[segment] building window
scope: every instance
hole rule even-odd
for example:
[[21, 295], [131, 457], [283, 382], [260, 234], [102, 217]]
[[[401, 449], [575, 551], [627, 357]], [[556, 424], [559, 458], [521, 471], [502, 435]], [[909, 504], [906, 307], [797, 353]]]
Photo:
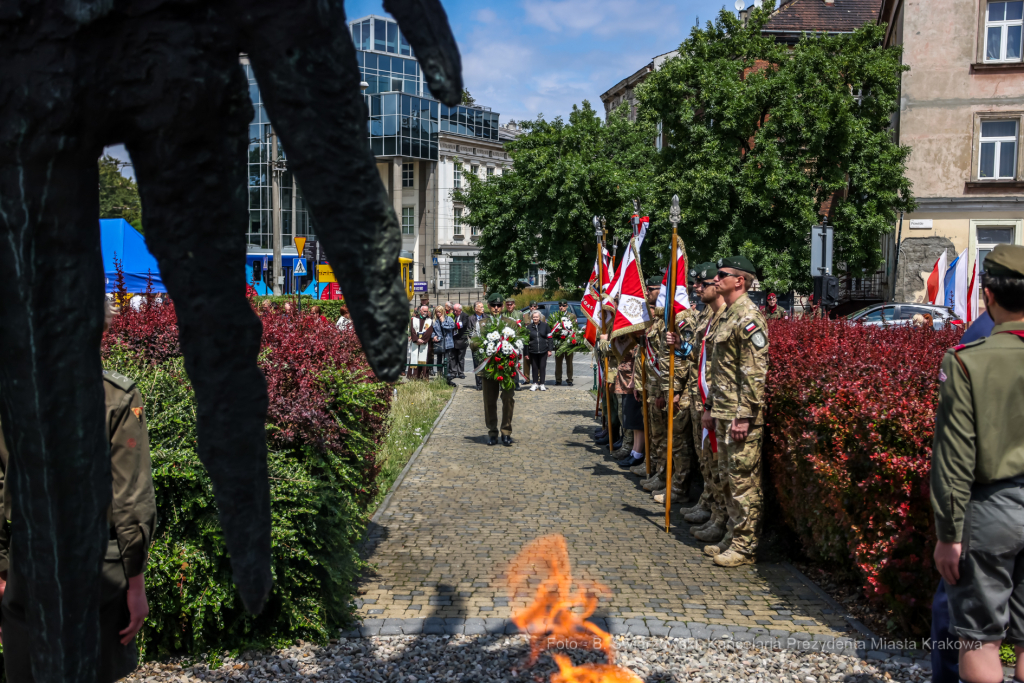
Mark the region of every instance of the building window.
[[472, 226], [471, 227], [471, 236], [475, 237], [479, 236], [480, 232], [480, 228], [474, 225]]
[[978, 261], [980, 274], [984, 272], [984, 261], [988, 254], [999, 244], [1013, 244], [1014, 230], [1013, 226], [1001, 227], [980, 226], [976, 228], [977, 250], [976, 257]]
[[475, 176], [479, 176], [479, 166], [477, 165], [472, 165], [471, 168], [471, 173]]
[[462, 226], [463, 208], [454, 208], [454, 235], [463, 235]]
[[487, 167], [486, 172], [486, 176], [488, 180], [492, 178], [494, 175], [494, 170], [496, 170], [492, 167]]
[[415, 235], [415, 207], [402, 207], [402, 235]]
[[1012, 179], [1016, 176], [1018, 120], [1007, 120], [1005, 121], [981, 121], [979, 164], [978, 175], [979, 179]]
[[414, 187], [414, 163], [403, 163], [402, 168], [402, 187]]
[[1021, 61], [1022, 25], [1024, 21], [1024, 0], [1010, 0], [1012, 1], [989, 2], [987, 8], [987, 14], [985, 24], [985, 62], [1016, 62]]
[[462, 167], [460, 163], [455, 163], [453, 169], [454, 167], [454, 188], [459, 190], [462, 186]]
[[450, 287], [455, 288], [473, 288], [475, 285], [475, 277], [476, 265], [474, 256], [453, 256], [450, 266]]

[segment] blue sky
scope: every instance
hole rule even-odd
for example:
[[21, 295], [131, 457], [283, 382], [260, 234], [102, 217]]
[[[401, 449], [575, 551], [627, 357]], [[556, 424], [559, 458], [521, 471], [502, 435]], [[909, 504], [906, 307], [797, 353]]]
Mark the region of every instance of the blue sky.
[[[453, 0], [442, 0], [461, 50], [465, 83], [477, 102], [501, 113], [501, 121], [532, 119], [542, 112], [547, 119], [568, 115], [573, 105], [588, 99], [596, 109], [601, 110], [600, 95], [655, 56], [676, 49], [699, 17], [702, 23], [714, 17], [723, 6], [722, 0]], [[345, 4], [349, 20], [370, 14], [384, 15], [381, 0], [348, 0]]]

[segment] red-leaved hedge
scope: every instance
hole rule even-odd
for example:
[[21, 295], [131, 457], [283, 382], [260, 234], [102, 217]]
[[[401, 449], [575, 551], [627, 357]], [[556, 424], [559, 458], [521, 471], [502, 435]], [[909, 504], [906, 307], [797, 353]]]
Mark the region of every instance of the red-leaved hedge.
[[786, 521], [812, 558], [833, 565], [838, 573], [853, 568], [868, 598], [890, 612], [897, 626], [912, 632], [928, 631], [930, 600], [938, 579], [931, 560], [934, 532], [929, 496], [930, 463], [940, 364], [944, 351], [958, 342], [960, 330], [931, 331], [907, 327], [887, 329], [825, 321], [799, 320], [770, 322], [771, 356], [767, 382], [769, 435], [764, 446], [772, 483]]

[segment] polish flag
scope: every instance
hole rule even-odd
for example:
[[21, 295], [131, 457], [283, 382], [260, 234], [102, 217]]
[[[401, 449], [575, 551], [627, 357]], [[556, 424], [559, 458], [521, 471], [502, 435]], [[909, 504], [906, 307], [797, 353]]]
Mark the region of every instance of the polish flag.
[[646, 303], [644, 282], [634, 242], [631, 240], [622, 264], [622, 272], [618, 283], [617, 304], [613, 326], [609, 338], [613, 339], [649, 327], [652, 323]]
[[979, 277], [979, 262], [976, 258], [971, 270], [970, 277], [966, 292], [966, 298], [964, 302], [966, 310], [967, 318], [962, 318], [968, 326], [978, 317], [979, 301], [979, 288], [980, 284]]
[[[601, 295], [598, 291], [598, 263], [595, 258], [595, 264], [585, 289], [584, 295], [581, 301], [581, 306], [588, 319], [598, 325], [600, 325], [597, 315], [598, 305], [601, 300]], [[606, 257], [601, 264], [601, 278], [602, 288], [607, 289], [609, 277], [607, 267], [607, 260], [608, 252], [604, 249], [604, 256]]]
[[[680, 245], [677, 251], [677, 257], [676, 261], [677, 267], [675, 300], [674, 313], [676, 314], [690, 307], [686, 286], [687, 278], [687, 268], [685, 255]], [[656, 307], [664, 307], [666, 304], [669, 281], [669, 271], [666, 269], [656, 303]]]
[[[954, 314], [961, 320], [968, 321], [969, 313], [969, 290], [971, 283], [970, 278], [967, 250], [964, 250], [959, 256], [955, 264], [954, 274], [955, 284], [953, 302]], [[976, 305], [974, 309], [976, 312]]]
[[635, 212], [632, 219], [633, 229], [633, 233], [635, 238], [636, 248], [637, 252], [639, 252], [648, 229], [650, 220], [648, 216], [641, 217], [637, 214]]
[[929, 303], [941, 306], [945, 305], [945, 290], [944, 281], [947, 268], [947, 253], [945, 249], [936, 262], [932, 272], [927, 280], [927, 295]]

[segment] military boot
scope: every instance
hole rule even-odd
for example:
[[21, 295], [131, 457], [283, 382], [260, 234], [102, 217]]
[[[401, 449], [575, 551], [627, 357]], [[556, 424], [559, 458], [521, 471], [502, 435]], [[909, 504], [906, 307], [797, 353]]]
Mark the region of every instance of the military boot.
[[710, 511], [698, 508], [683, 516], [684, 520], [693, 524], [698, 525], [702, 524], [711, 519], [712, 515]]
[[652, 492], [653, 491], [657, 491], [665, 488], [665, 482], [661, 479], [659, 474], [653, 474], [651, 477], [640, 482], [641, 487], [646, 491]]
[[714, 561], [716, 565], [726, 567], [736, 567], [744, 565], [750, 565], [755, 564], [755, 559], [742, 554], [731, 548], [723, 552], [714, 556]]
[[630, 468], [630, 472], [636, 476], [645, 477], [647, 476], [647, 468], [646, 463], [641, 463], [637, 465]]
[[725, 551], [720, 540], [719, 544], [714, 544], [708, 545], [703, 548], [703, 553], [710, 557], [714, 557], [721, 553]]
[[697, 539], [709, 543], [715, 543], [721, 540], [724, 536], [726, 531], [724, 525], [720, 524], [711, 524], [703, 528], [697, 529], [692, 535]]
[[[661, 504], [665, 503], [665, 489], [658, 492], [655, 492], [653, 496], [654, 502]], [[684, 499], [684, 494], [682, 490], [672, 488], [672, 501], [679, 501]]]

